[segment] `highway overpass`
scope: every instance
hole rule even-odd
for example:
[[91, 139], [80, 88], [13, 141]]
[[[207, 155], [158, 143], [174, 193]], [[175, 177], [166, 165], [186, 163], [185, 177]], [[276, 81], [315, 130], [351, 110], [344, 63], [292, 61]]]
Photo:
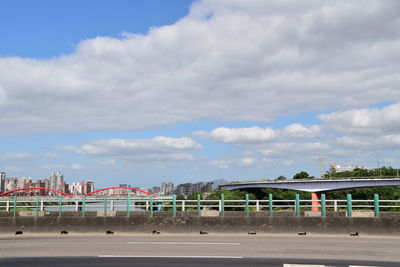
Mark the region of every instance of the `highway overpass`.
[[265, 180], [260, 181], [236, 182], [219, 185], [220, 189], [235, 190], [239, 189], [262, 188], [270, 188], [294, 190], [316, 193], [344, 189], [389, 186], [400, 186], [400, 177], [382, 178], [373, 178], [364, 177], [360, 178], [322, 179], [286, 180], [281, 181]]

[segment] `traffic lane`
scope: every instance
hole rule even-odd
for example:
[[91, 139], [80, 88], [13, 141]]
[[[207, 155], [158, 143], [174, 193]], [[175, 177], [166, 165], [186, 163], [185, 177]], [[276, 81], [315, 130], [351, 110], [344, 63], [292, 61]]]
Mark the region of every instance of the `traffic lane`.
[[321, 236], [262, 236], [258, 235], [252, 236], [214, 236], [210, 235], [206, 236], [164, 236], [160, 235], [156, 236], [114, 235], [115, 236], [83, 235], [51, 236], [39, 235], [41, 236], [16, 236], [0, 237], [0, 257], [21, 257], [88, 256], [111, 255], [162, 256], [213, 256], [267, 258], [278, 258], [333, 259], [331, 258], [376, 261], [391, 261], [400, 262], [399, 248], [400, 244], [400, 238], [385, 238]]
[[12, 266], [16, 267], [35, 266], [50, 266], [69, 267], [73, 266], [77, 267], [82, 266], [94, 267], [113, 266], [152, 266], [156, 267], [181, 266], [192, 266], [196, 267], [211, 266], [223, 267], [248, 266], [262, 266], [283, 267], [304, 266], [302, 267], [325, 266], [341, 266], [345, 267], [352, 266], [361, 266], [366, 267], [370, 266], [395, 267], [400, 266], [396, 262], [381, 262], [359, 261], [346, 260], [328, 259], [282, 259], [274, 258], [270, 259], [260, 258], [251, 258], [233, 259], [225, 258], [221, 259], [205, 258], [122, 258], [124, 257], [116, 258], [82, 257], [51, 257], [49, 258], [0, 258], [0, 266]]

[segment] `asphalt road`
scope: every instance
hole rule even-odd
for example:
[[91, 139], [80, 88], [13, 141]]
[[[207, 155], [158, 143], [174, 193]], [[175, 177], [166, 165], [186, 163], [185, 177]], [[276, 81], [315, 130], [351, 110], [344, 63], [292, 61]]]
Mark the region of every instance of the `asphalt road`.
[[0, 236], [0, 266], [112, 266], [219, 266], [281, 266], [288, 264], [314, 264], [332, 266], [347, 266], [351, 265], [372, 266], [400, 266], [400, 237], [328, 236], [264, 235], [163, 235], [159, 235], [78, 235], [42, 235]]

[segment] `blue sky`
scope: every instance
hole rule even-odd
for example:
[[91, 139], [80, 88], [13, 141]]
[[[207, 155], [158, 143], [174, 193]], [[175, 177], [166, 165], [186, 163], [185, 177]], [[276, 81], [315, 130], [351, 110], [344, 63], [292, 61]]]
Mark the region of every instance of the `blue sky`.
[[92, 1], [88, 0], [53, 1], [49, 0], [34, 1], [24, 0], [6, 0], [1, 2], [0, 17], [0, 31], [3, 36], [0, 46], [0, 56], [11, 56], [41, 58], [50, 58], [73, 53], [76, 46], [81, 40], [104, 36], [118, 37], [124, 32], [130, 32], [144, 34], [152, 27], [160, 26], [173, 23], [188, 13], [190, 5], [193, 1], [183, 0], [174, 0], [164, 1], [160, 0], [148, 1], [139, 1], [119, 0], [113, 3], [103, 0]]
[[[217, 179], [242, 180], [273, 179], [280, 175], [290, 177], [302, 170], [320, 176], [320, 157], [324, 158], [323, 169], [328, 169], [330, 163], [371, 167], [382, 165], [399, 167], [400, 134], [399, 41], [397, 16], [400, 5], [392, 2], [356, 1], [315, 2], [306, 0], [288, 4], [278, 1], [181, 0], [153, 1], [17, 1], [0, 2], [0, 171], [5, 171], [8, 177], [30, 177], [34, 180], [47, 177], [54, 171], [61, 171], [68, 182], [93, 179], [97, 187], [111, 186], [125, 183], [147, 188], [167, 180], [176, 183], [206, 181]], [[359, 11], [360, 3], [367, 9]]]

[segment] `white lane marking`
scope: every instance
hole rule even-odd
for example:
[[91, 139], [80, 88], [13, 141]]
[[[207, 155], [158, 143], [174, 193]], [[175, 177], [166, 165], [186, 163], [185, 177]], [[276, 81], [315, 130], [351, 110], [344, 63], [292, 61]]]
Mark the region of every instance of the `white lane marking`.
[[238, 256], [172, 256], [148, 255], [99, 255], [96, 257], [105, 258], [213, 258], [232, 259], [241, 259], [244, 257]]
[[139, 242], [128, 242], [128, 244], [140, 244], [159, 245], [240, 245], [240, 243], [222, 243], [204, 242], [150, 242], [143, 242], [137, 241]]
[[[283, 264], [283, 267], [324, 267], [327, 265], [320, 265], [304, 264]], [[353, 265], [349, 265], [349, 267], [383, 267], [381, 266], [367, 266]]]

